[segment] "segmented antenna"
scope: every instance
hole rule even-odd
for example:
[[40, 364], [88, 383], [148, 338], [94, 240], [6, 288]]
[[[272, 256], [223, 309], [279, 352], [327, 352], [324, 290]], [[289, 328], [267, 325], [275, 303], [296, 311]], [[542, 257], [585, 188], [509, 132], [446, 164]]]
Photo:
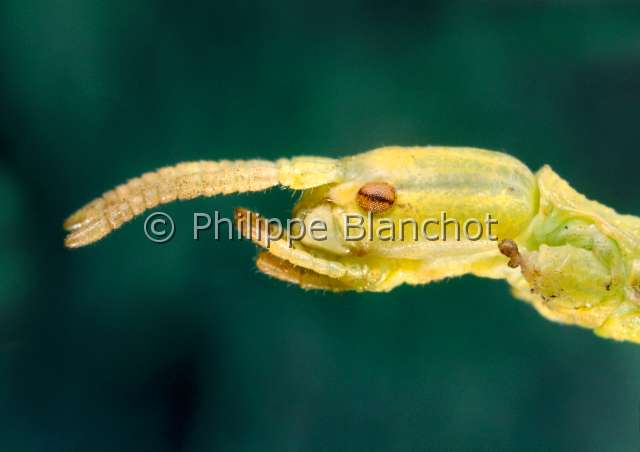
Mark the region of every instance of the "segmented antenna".
[[99, 240], [122, 225], [148, 209], [177, 200], [185, 200], [203, 196], [214, 196], [220, 194], [260, 191], [279, 184], [277, 163], [263, 160], [246, 160], [224, 161], [202, 161], [181, 163], [174, 166], [165, 167], [153, 172], [146, 173], [105, 193], [76, 212], [65, 221], [64, 228], [70, 232], [65, 239], [65, 246], [71, 248], [81, 247]]

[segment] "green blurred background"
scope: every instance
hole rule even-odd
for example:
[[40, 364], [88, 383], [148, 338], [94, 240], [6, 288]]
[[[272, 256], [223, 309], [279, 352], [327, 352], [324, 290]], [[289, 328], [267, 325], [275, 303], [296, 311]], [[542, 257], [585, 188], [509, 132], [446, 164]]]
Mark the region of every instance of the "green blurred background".
[[57, 1], [3, 0], [0, 6], [0, 145], [3, 151], [0, 172], [1, 231], [0, 272], [0, 451], [331, 451], [532, 450], [628, 451], [640, 449], [640, 347], [596, 338], [590, 331], [553, 324], [510, 295], [505, 283], [466, 277], [422, 287], [402, 287], [388, 294], [333, 294], [306, 292], [256, 273], [251, 243], [190, 239], [192, 211], [229, 214], [236, 205], [251, 207], [269, 216], [286, 217], [296, 198], [283, 190], [174, 204], [163, 209], [177, 221], [176, 239], [161, 246], [144, 239], [141, 217], [94, 247], [71, 251], [63, 249], [62, 219], [94, 196], [132, 176], [163, 165], [191, 159], [264, 158], [310, 154], [337, 157], [388, 144], [468, 145], [508, 151], [535, 169], [547, 162], [582, 192], [624, 212], [638, 214], [640, 68], [640, 5], [606, 2], [407, 2], [342, 0], [338, 2]]

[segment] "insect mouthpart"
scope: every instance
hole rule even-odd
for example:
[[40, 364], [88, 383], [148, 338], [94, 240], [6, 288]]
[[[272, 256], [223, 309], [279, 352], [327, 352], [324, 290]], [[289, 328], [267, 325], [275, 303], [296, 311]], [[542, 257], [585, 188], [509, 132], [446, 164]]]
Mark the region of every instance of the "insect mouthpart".
[[344, 245], [344, 239], [342, 233], [340, 222], [335, 216], [340, 214], [335, 212], [335, 208], [329, 203], [324, 203], [310, 209], [301, 211], [299, 215], [304, 224], [304, 231], [300, 240], [305, 246], [339, 255], [345, 255], [350, 252]]

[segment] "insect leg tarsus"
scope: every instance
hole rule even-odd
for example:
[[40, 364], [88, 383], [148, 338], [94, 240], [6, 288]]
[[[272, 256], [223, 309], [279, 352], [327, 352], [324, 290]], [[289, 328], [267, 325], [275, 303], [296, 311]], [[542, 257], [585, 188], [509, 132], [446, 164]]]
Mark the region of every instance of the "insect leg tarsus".
[[351, 288], [339, 279], [335, 279], [315, 272], [309, 269], [294, 265], [287, 261], [279, 258], [267, 251], [263, 251], [259, 255], [256, 262], [256, 265], [260, 271], [274, 278], [297, 285], [304, 289], [316, 289], [337, 292], [345, 291]]

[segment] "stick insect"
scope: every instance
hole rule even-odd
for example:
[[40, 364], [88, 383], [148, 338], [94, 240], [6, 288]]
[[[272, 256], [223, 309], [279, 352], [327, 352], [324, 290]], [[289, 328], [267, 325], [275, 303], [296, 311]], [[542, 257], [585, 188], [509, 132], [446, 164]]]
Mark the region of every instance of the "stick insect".
[[[591, 328], [600, 336], [640, 343], [640, 218], [621, 214], [578, 193], [547, 165], [534, 174], [524, 164], [507, 154], [474, 148], [430, 147], [386, 147], [339, 159], [305, 156], [273, 161], [255, 160], [189, 162], [147, 173], [103, 194], [68, 218], [64, 225], [69, 232], [64, 245], [73, 249], [95, 242], [146, 210], [179, 199], [258, 191], [277, 186], [302, 191], [292, 217], [307, 225], [321, 220], [326, 226], [324, 241], [307, 236], [289, 246], [286, 235], [269, 243], [261, 232], [269, 227], [260, 216], [242, 208], [235, 210], [243, 235], [265, 249], [257, 257], [257, 267], [266, 274], [310, 290], [386, 292], [401, 284], [417, 285], [466, 274], [507, 280], [515, 297], [525, 300], [549, 320]], [[372, 219], [365, 228], [380, 227], [384, 221], [397, 226], [404, 217], [419, 221], [437, 217], [443, 211], [462, 222], [490, 214], [496, 219], [493, 238], [431, 241], [411, 238], [388, 240], [381, 236], [359, 241], [347, 240], [343, 226], [345, 213], [358, 212]]]

